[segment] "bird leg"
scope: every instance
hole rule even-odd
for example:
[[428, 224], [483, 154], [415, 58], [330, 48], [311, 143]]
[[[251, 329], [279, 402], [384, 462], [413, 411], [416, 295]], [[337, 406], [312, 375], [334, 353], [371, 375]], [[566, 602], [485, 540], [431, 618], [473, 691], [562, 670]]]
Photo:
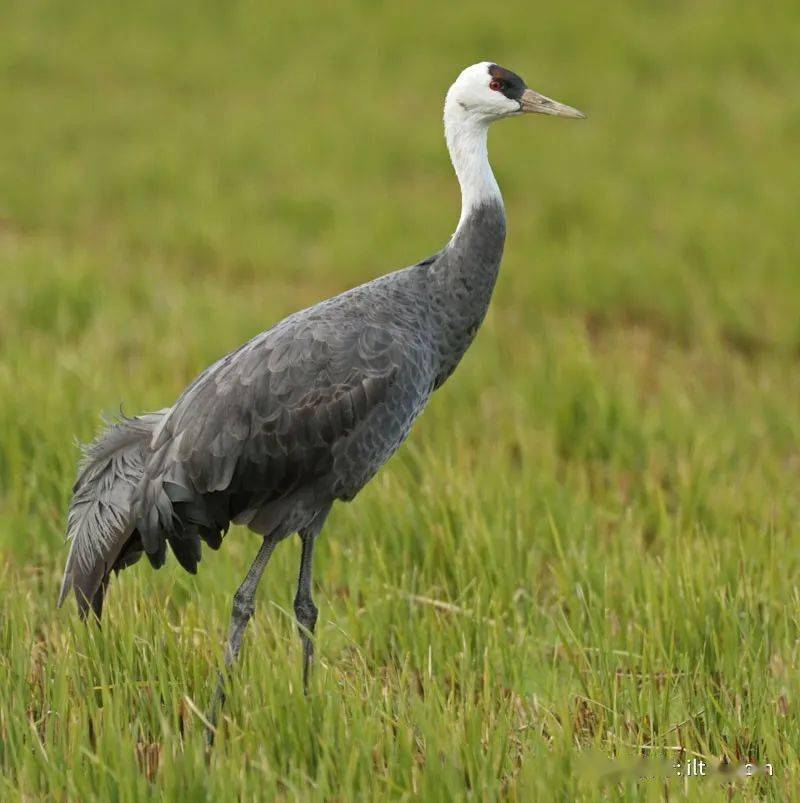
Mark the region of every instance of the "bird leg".
[[303, 529], [299, 533], [302, 540], [302, 549], [297, 592], [294, 602], [294, 606], [303, 652], [303, 665], [302, 678], [304, 695], [308, 695], [308, 684], [314, 652], [313, 637], [318, 614], [318, 610], [312, 598], [312, 566], [314, 546], [328, 513], [329, 508], [319, 514], [308, 528]]
[[294, 608], [303, 650], [303, 670], [302, 674], [304, 695], [308, 693], [308, 681], [310, 668], [313, 657], [313, 636], [318, 614], [318, 609], [313, 601], [311, 589], [312, 581], [312, 562], [315, 534], [309, 535], [301, 532], [302, 544], [302, 551], [299, 578], [297, 592], [294, 602]]
[[216, 688], [207, 718], [209, 725], [206, 736], [207, 746], [212, 747], [214, 739], [214, 732], [219, 712], [225, 701], [225, 687], [226, 677], [239, 654], [245, 629], [254, 611], [256, 589], [277, 542], [270, 538], [265, 538], [244, 580], [234, 595], [229, 633], [225, 651], [225, 672], [219, 674]]

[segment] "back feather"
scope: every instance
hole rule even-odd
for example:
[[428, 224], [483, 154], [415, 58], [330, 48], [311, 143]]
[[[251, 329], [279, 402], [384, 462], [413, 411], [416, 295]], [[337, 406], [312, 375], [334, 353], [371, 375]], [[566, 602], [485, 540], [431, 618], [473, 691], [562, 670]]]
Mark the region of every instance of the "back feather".
[[122, 417], [108, 426], [92, 443], [84, 447], [68, 515], [67, 538], [71, 545], [58, 602], [60, 607], [70, 588], [74, 588], [81, 616], [85, 618], [90, 606], [99, 619], [102, 612], [103, 599], [112, 568], [118, 570], [137, 561], [142, 553], [141, 541], [135, 532], [132, 521], [131, 500], [133, 492], [142, 477], [152, 435], [167, 410], [133, 418]]

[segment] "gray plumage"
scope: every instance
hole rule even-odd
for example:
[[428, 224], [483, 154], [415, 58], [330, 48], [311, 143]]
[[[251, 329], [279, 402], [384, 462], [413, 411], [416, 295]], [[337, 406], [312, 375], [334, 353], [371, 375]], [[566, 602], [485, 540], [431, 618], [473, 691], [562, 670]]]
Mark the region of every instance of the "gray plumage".
[[67, 537], [72, 543], [58, 602], [60, 606], [70, 587], [74, 587], [81, 615], [85, 615], [90, 604], [97, 616], [101, 616], [104, 593], [110, 566], [119, 569], [138, 559], [141, 553], [130, 548], [125, 556], [120, 554], [130, 539], [130, 515], [133, 492], [141, 479], [154, 426], [161, 420], [164, 411], [132, 419], [122, 418], [109, 426], [98, 439], [84, 447], [67, 519]]
[[303, 528], [335, 500], [351, 500], [402, 443], [433, 392], [451, 374], [471, 342], [487, 310], [503, 250], [505, 223], [501, 204], [488, 203], [476, 209], [442, 253], [411, 267], [385, 276], [290, 316], [217, 362], [195, 379], [171, 409], [115, 423], [85, 450], [68, 517], [68, 536], [72, 542], [59, 603], [73, 586], [83, 614], [91, 607], [99, 617], [109, 573], [133, 564], [144, 552], [155, 567], [163, 565], [168, 544], [183, 567], [194, 574], [201, 555], [201, 540], [216, 550], [231, 521], [277, 541]]

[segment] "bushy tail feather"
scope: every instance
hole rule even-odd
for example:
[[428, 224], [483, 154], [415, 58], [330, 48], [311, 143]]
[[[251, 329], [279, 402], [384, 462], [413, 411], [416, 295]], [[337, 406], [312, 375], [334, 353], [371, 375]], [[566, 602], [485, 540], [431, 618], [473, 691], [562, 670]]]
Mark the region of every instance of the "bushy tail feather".
[[141, 479], [152, 435], [166, 411], [161, 411], [134, 418], [122, 417], [109, 425], [92, 443], [84, 447], [68, 515], [67, 538], [71, 544], [57, 605], [61, 605], [70, 589], [74, 589], [81, 617], [85, 618], [90, 607], [98, 618], [101, 614], [105, 591], [111, 571], [134, 563], [142, 555], [141, 541], [135, 536], [131, 506], [133, 492]]

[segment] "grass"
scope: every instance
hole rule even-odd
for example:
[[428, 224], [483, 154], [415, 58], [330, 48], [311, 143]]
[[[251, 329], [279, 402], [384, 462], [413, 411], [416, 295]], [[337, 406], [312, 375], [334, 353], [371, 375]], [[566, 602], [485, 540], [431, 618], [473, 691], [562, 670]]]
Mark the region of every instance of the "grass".
[[[10, 0], [0, 27], [0, 781], [2, 799], [141, 800], [619, 799], [799, 799], [800, 609], [796, 531], [800, 466], [800, 239], [797, 235], [799, 15], [790, 0], [762, 8], [743, 2], [618, 3], [600, 10], [577, 4], [464, 2], [277, 8], [251, 2], [101, 4]], [[254, 535], [235, 528], [193, 579], [171, 562], [156, 574], [140, 563], [112, 583], [103, 630], [81, 627], [72, 604], [53, 609], [65, 555], [62, 526], [80, 440], [95, 433], [99, 411], [143, 411], [168, 405], [195, 374], [220, 355], [293, 310], [438, 250], [456, 224], [459, 200], [439, 130], [442, 94], [460, 67], [487, 57], [520, 71], [535, 88], [590, 112], [586, 123], [541, 119], [506, 122], [492, 131], [491, 153], [510, 216], [507, 252], [493, 306], [476, 344], [422, 419], [409, 442], [353, 504], [335, 508], [317, 552], [318, 663], [309, 699], [300, 690], [300, 650], [290, 613], [300, 545], [287, 541], [270, 564], [210, 766], [204, 762], [201, 713], [209, 700], [233, 592], [258, 546]], [[674, 761], [772, 762], [773, 778], [599, 779], [590, 766], [609, 772], [642, 755]]]

